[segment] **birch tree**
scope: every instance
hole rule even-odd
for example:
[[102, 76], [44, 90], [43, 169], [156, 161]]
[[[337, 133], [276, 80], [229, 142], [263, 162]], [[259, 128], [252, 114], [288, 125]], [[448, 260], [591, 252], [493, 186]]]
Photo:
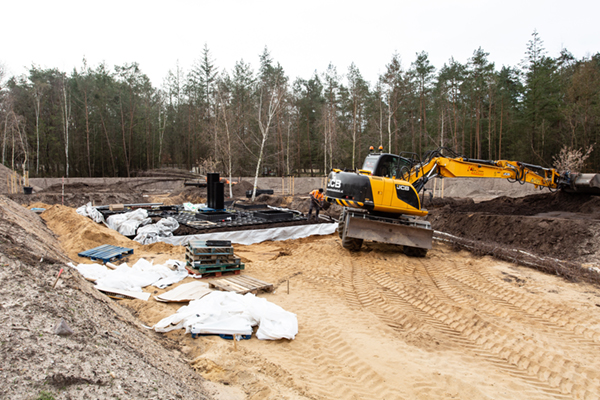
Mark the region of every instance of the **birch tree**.
[[339, 94], [340, 78], [335, 67], [331, 63], [324, 75], [324, 96], [325, 100], [323, 116], [323, 121], [324, 141], [323, 145], [324, 155], [324, 172], [333, 168], [333, 157], [334, 153], [333, 149], [337, 134], [338, 126], [338, 121], [337, 117], [339, 110], [339, 102], [340, 98]]
[[287, 89], [287, 81], [280, 66], [274, 67], [271, 60], [268, 50], [266, 48], [261, 56], [261, 63], [260, 76], [257, 83], [258, 101], [257, 120], [260, 136], [260, 148], [255, 173], [251, 201], [255, 201], [258, 177], [264, 154], [265, 145], [267, 141], [274, 119], [280, 108]]
[[224, 75], [223, 79], [219, 80], [217, 84], [217, 93], [216, 93], [218, 109], [217, 118], [220, 116], [222, 120], [225, 134], [225, 142], [223, 145], [224, 149], [223, 153], [225, 153], [223, 162], [225, 166], [226, 172], [228, 174], [229, 188], [229, 198], [233, 197], [232, 188], [233, 155], [230, 125], [231, 117], [231, 97], [229, 77]]
[[363, 112], [365, 97], [368, 92], [368, 87], [357, 67], [352, 63], [349, 68], [348, 77], [348, 87], [350, 98], [349, 97], [350, 103], [352, 123], [351, 135], [352, 143], [352, 168], [356, 169], [356, 149], [362, 127]]

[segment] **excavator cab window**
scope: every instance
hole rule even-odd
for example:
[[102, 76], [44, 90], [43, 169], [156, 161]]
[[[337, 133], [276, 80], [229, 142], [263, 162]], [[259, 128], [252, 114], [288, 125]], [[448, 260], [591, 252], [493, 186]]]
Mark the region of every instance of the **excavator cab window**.
[[380, 157], [379, 153], [375, 155], [370, 155], [366, 157], [364, 162], [363, 165], [362, 170], [368, 171], [371, 173], [373, 173], [375, 169], [378, 164], [378, 161]]
[[385, 154], [380, 157], [377, 167], [373, 175], [378, 176], [390, 178], [396, 177], [399, 172], [399, 157], [394, 155]]

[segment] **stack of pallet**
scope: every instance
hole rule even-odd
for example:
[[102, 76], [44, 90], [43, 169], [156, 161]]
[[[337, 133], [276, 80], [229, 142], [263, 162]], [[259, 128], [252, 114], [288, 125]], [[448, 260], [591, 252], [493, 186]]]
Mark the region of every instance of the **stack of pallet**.
[[220, 276], [225, 273], [232, 274], [239, 274], [245, 267], [239, 257], [235, 257], [233, 249], [230, 241], [222, 241], [216, 240], [210, 241], [191, 240], [186, 247], [186, 268], [192, 275], [199, 275]]

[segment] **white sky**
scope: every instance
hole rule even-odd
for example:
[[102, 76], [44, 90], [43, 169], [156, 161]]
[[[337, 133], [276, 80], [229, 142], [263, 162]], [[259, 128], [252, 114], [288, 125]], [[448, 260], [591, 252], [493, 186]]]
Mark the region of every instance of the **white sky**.
[[0, 60], [11, 75], [25, 73], [33, 63], [44, 68], [56, 68], [69, 73], [76, 67], [80, 67], [84, 56], [93, 69], [103, 60], [109, 67], [137, 61], [156, 87], [161, 86], [169, 70], [175, 70], [177, 63], [186, 73], [195, 60], [199, 60], [206, 42], [216, 67], [231, 70], [241, 58], [257, 70], [259, 57], [265, 46], [291, 79], [298, 77], [309, 79], [315, 71], [323, 73], [331, 62], [340, 74], [345, 74], [353, 61], [367, 81], [374, 83], [396, 52], [401, 56], [403, 68], [407, 69], [419, 51], [428, 52], [431, 63], [438, 69], [452, 57], [464, 64], [480, 45], [499, 69], [503, 65], [518, 66], [535, 28], [543, 41], [549, 56], [557, 56], [561, 48], [567, 48], [578, 59], [600, 52], [600, 0], [494, 0], [412, 0], [315, 1], [255, 0], [174, 0], [170, 1], [106, 0], [0, 0]]

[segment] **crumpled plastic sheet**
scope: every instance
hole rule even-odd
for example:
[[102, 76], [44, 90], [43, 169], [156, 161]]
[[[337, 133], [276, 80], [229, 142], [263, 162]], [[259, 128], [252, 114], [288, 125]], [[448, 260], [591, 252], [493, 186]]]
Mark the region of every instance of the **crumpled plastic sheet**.
[[146, 225], [151, 222], [151, 218], [149, 218], [147, 210], [143, 209], [139, 209], [125, 213], [113, 215], [107, 218], [108, 227], [119, 232], [121, 234], [125, 236], [131, 236], [135, 235], [138, 228], [140, 226]]
[[[188, 276], [188, 272], [182, 262], [174, 260], [170, 260], [164, 265], [154, 265], [150, 262], [142, 258], [140, 259], [130, 268], [127, 264], [123, 264], [112, 270], [101, 264], [80, 264], [76, 266], [71, 263], [67, 264], [76, 269], [87, 279], [95, 280], [95, 283], [100, 286], [115, 289], [137, 292], [142, 292], [142, 288], [151, 285], [160, 288], [164, 288], [174, 283], [176, 283], [184, 279]], [[167, 266], [168, 264], [177, 266], [177, 270], [173, 270]]]
[[184, 210], [187, 211], [196, 212], [202, 209], [207, 208], [207, 206], [205, 203], [195, 204], [188, 202], [187, 203], [183, 203]]
[[165, 237], [171, 237], [173, 233], [179, 226], [178, 221], [171, 217], [167, 217], [160, 220], [155, 224], [146, 225], [137, 229], [137, 236], [133, 239], [140, 243], [145, 245], [154, 243], [159, 241], [160, 238]]
[[173, 245], [185, 245], [192, 240], [229, 240], [233, 243], [247, 245], [258, 243], [265, 241], [276, 241], [302, 238], [314, 235], [328, 235], [334, 233], [338, 227], [338, 223], [326, 223], [322, 224], [315, 224], [251, 230], [224, 232], [214, 232], [205, 234], [165, 237], [158, 240]]
[[156, 332], [167, 332], [177, 329], [186, 329], [186, 333], [199, 334], [231, 334], [252, 335], [253, 326], [259, 325], [256, 334], [258, 339], [264, 340], [293, 339], [298, 332], [298, 324], [296, 315], [262, 298], [257, 297], [250, 293], [243, 295], [230, 292], [215, 291], [197, 300], [191, 301], [188, 306], [183, 306], [174, 314], [158, 322], [153, 328]]
[[91, 218], [94, 222], [99, 223], [105, 223], [104, 216], [94, 207], [93, 207], [91, 202], [87, 203], [87, 204], [76, 209], [76, 212], [81, 215], [87, 217]]

